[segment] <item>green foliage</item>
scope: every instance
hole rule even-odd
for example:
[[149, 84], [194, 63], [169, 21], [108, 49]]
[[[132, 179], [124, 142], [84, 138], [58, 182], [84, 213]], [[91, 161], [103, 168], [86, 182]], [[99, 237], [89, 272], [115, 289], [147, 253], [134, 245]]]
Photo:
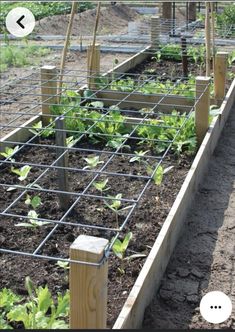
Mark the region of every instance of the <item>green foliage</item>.
[[64, 261], [57, 261], [57, 265], [61, 268], [65, 270], [69, 270], [70, 269], [69, 264], [68, 262]]
[[122, 194], [120, 193], [115, 196], [107, 196], [111, 199], [107, 202], [106, 200], [104, 203], [109, 209], [115, 213], [117, 228], [119, 227], [119, 222], [118, 217], [121, 212], [130, 208], [132, 206], [127, 206], [122, 208]]
[[[138, 127], [137, 132], [139, 136], [146, 139], [142, 141], [138, 144], [145, 144], [149, 147], [154, 149], [157, 153], [161, 153], [165, 151], [169, 144], [167, 141], [173, 141], [171, 148], [172, 152], [179, 154], [183, 153], [191, 154], [195, 153], [196, 149], [196, 139], [194, 117], [192, 116], [186, 120], [186, 114], [181, 114], [176, 111], [171, 111], [173, 112], [169, 115], [162, 114], [158, 119], [148, 120], [146, 124]], [[161, 140], [161, 142], [157, 142], [153, 140]], [[147, 124], [152, 125], [147, 127]]]
[[50, 50], [48, 49], [36, 46], [31, 46], [27, 45], [23, 47], [16, 46], [8, 44], [7, 46], [1, 46], [1, 63], [0, 72], [4, 71], [9, 67], [13, 66], [14, 67], [22, 67], [27, 65], [31, 65], [35, 64], [37, 58], [41, 59], [40, 58], [50, 53]]
[[25, 204], [30, 206], [30, 204], [33, 208], [34, 209], [35, 209], [41, 205], [42, 205], [41, 200], [42, 199], [38, 196], [31, 197], [31, 196], [27, 194], [27, 198], [26, 199]]
[[39, 221], [38, 218], [39, 216], [35, 210], [30, 210], [28, 213], [28, 221], [26, 222], [16, 224], [15, 226], [20, 227], [24, 227], [35, 228], [44, 226], [50, 223], [48, 222]]
[[145, 151], [140, 150], [142, 151], [134, 151], [134, 152], [136, 156], [132, 157], [130, 160], [131, 163], [134, 162], [138, 161], [139, 163], [145, 155], [149, 152], [149, 150]]
[[106, 186], [108, 182], [108, 179], [104, 179], [103, 181], [98, 182], [94, 182], [93, 185], [96, 189], [102, 193], [105, 191], [109, 190], [111, 188], [109, 187], [107, 188]]
[[219, 29], [218, 28], [218, 32], [222, 38], [223, 37], [234, 36], [235, 34], [234, 30], [235, 22], [235, 4], [233, 3], [232, 3], [225, 6], [223, 12], [219, 14], [216, 15], [216, 22]]
[[21, 181], [23, 181], [27, 178], [30, 171], [32, 167], [28, 165], [26, 165], [24, 166], [19, 169], [18, 169], [11, 167], [11, 171], [14, 173], [18, 175], [18, 179]]
[[105, 162], [103, 161], [98, 160], [101, 158], [98, 156], [94, 156], [92, 157], [82, 158], [86, 161], [87, 165], [88, 166], [86, 166], [82, 169], [95, 169], [99, 164], [103, 164]]
[[0, 155], [1, 155], [6, 158], [7, 158], [11, 161], [13, 162], [16, 161], [12, 158], [11, 157], [18, 151], [19, 147], [20, 146], [17, 146], [13, 148], [6, 147], [5, 150], [5, 152], [1, 152]]
[[118, 269], [121, 274], [124, 274], [125, 272], [124, 265], [124, 261], [129, 261], [136, 258], [142, 258], [147, 256], [144, 254], [135, 254], [128, 256], [126, 256], [126, 252], [130, 242], [132, 238], [132, 232], [128, 232], [125, 236], [122, 242], [120, 239], [116, 239], [113, 245], [112, 249], [115, 255], [121, 260], [121, 264], [119, 268]]
[[55, 132], [54, 128], [54, 124], [49, 125], [47, 128], [43, 128], [42, 121], [40, 121], [36, 123], [32, 126], [34, 128], [32, 129], [28, 130], [34, 134], [34, 135], [38, 135], [38, 136], [43, 138], [47, 138], [54, 134]]
[[26, 277], [26, 287], [28, 291], [29, 297], [24, 304], [15, 304], [15, 303], [23, 300], [21, 299], [10, 290], [8, 292], [12, 293], [14, 297], [14, 301], [10, 307], [9, 304], [2, 317], [0, 317], [0, 324], [4, 326], [1, 321], [4, 320], [3, 323], [8, 321], [12, 323], [15, 322], [19, 322], [23, 323], [24, 329], [63, 329], [68, 328], [68, 324], [65, 322], [65, 318], [68, 316], [69, 308], [69, 292], [67, 291], [63, 297], [59, 292], [57, 295], [56, 301], [54, 301], [50, 292], [47, 286], [43, 287], [35, 287], [30, 279]]

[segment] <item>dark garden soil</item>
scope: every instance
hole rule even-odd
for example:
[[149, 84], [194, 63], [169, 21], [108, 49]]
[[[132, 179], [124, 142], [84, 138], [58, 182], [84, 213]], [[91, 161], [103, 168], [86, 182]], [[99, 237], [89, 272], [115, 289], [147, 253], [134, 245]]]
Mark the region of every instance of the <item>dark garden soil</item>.
[[[148, 254], [154, 242], [184, 180], [191, 163], [192, 157], [182, 157], [178, 159], [172, 155], [165, 160], [165, 166], [174, 165], [172, 171], [166, 174], [162, 183], [159, 187], [152, 183], [147, 190], [125, 229], [124, 236], [130, 229], [133, 233], [133, 239], [130, 244], [127, 254], [140, 253]], [[8, 287], [20, 294], [27, 295], [24, 285], [25, 277], [29, 276], [38, 286], [47, 284], [54, 295], [58, 292], [64, 292], [68, 287], [68, 273], [56, 265], [54, 260], [40, 260], [6, 254], [1, 254], [0, 265], [0, 288]], [[118, 269], [120, 262], [112, 253], [109, 260], [108, 309], [108, 326], [112, 327], [144, 263], [145, 259], [137, 259], [125, 264], [125, 274], [121, 275]], [[36, 229], [17, 227], [17, 223], [27, 221], [23, 218], [1, 217], [0, 234], [0, 247], [20, 251], [34, 251], [42, 240], [52, 228], [51, 224]], [[101, 200], [83, 197], [66, 219], [66, 222], [81, 223], [103, 226], [111, 228], [116, 226], [115, 216], [106, 208]], [[90, 230], [73, 226], [59, 226], [54, 234], [42, 249], [41, 254], [57, 257], [68, 257], [69, 246], [79, 234], [88, 234], [111, 239], [113, 232], [101, 230]], [[109, 195], [123, 194], [123, 198], [133, 199], [137, 197], [146, 182], [136, 178], [129, 179], [119, 176], [117, 177], [109, 177], [109, 185], [112, 189], [108, 190]], [[34, 163], [49, 165], [55, 158], [55, 150], [39, 146], [24, 148], [15, 158], [17, 162]], [[39, 193], [43, 204], [37, 211], [40, 217], [55, 220], [61, 217], [63, 213], [60, 208], [58, 197], [53, 193]], [[136, 163], [130, 163], [126, 156], [116, 156], [105, 170], [111, 172], [120, 172], [146, 175], [145, 170]], [[69, 183], [73, 192], [82, 192], [94, 175], [81, 172], [69, 172]], [[57, 171], [50, 169], [37, 183], [45, 189], [57, 189]], [[0, 205], [2, 211], [19, 195], [19, 190], [8, 192], [1, 185], [0, 194]], [[83, 168], [85, 163], [82, 157], [86, 157], [88, 153], [75, 151], [69, 153], [69, 167]], [[1, 167], [0, 171], [1, 177], [1, 182], [10, 185], [19, 183], [17, 176], [11, 173], [9, 167]], [[29, 210], [24, 203], [26, 197], [25, 195], [7, 212], [25, 216]], [[34, 166], [31, 170], [27, 179], [27, 183], [31, 183], [43, 172], [42, 168]], [[103, 151], [100, 155], [100, 160], [107, 162], [108, 156]], [[79, 147], [92, 148], [89, 143], [80, 143]], [[49, 140], [39, 140], [43, 144], [54, 144]], [[98, 194], [92, 186], [87, 193]], [[119, 219], [120, 224], [127, 212], [123, 212]], [[71, 197], [71, 203], [75, 201], [75, 197]], [[30, 193], [35, 195], [36, 191]], [[100, 150], [104, 146], [99, 146]], [[98, 182], [102, 177], [98, 177]]]

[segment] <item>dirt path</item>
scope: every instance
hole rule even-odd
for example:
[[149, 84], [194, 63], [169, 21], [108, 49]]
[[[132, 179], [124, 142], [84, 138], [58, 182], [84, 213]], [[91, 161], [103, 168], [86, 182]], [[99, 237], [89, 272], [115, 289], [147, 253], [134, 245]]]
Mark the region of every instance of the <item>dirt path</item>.
[[[224, 131], [209, 165], [209, 170], [197, 195], [192, 209], [187, 218], [187, 224], [170, 261], [159, 291], [151, 304], [146, 311], [143, 327], [159, 329], [188, 329], [230, 328], [235, 329], [235, 204], [235, 104]], [[200, 316], [199, 305], [202, 295], [214, 290], [220, 290], [229, 295], [233, 303], [233, 312], [231, 317], [225, 322], [216, 326], [208, 323]]]

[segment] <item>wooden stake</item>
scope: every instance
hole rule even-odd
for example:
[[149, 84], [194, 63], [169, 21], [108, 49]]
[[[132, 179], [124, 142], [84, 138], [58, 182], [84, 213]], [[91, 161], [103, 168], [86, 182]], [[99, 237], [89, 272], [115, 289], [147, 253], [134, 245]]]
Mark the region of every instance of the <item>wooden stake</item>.
[[213, 69], [213, 73], [215, 73], [215, 52], [216, 54], [215, 47], [215, 20], [214, 3], [212, 2], [210, 3], [211, 13], [211, 31], [212, 37], [211, 35], [212, 45], [212, 53]]
[[[64, 155], [65, 149], [66, 145], [67, 147], [66, 140], [66, 134], [65, 121], [64, 117], [60, 117], [55, 120], [56, 135], [56, 146], [58, 146], [56, 149], [56, 153], [57, 159], [60, 158], [57, 162], [57, 166], [62, 167], [57, 169], [58, 177], [58, 188], [60, 191], [64, 191], [68, 192], [69, 190], [68, 179], [67, 171], [68, 163], [68, 153], [67, 151]], [[66, 211], [69, 207], [70, 196], [68, 194], [62, 193], [58, 193], [60, 204], [61, 209]]]
[[182, 58], [183, 73], [183, 77], [187, 77], [188, 75], [188, 65], [187, 48], [187, 42], [185, 37], [181, 37], [181, 42]]
[[[95, 48], [93, 48], [93, 45], [89, 45], [87, 49], [87, 63], [88, 73], [89, 73], [87, 78], [88, 88], [92, 90], [95, 90], [96, 88], [96, 78], [98, 78], [100, 73], [100, 45], [96, 43]], [[91, 57], [92, 59], [92, 64], [91, 61]]]
[[[107, 313], [107, 293], [108, 271], [108, 263], [106, 260], [102, 266], [94, 266], [76, 263], [70, 263], [70, 329], [106, 329]], [[100, 238], [84, 235], [80, 235], [70, 247], [70, 259], [75, 260], [84, 261], [88, 263], [99, 263], [104, 255], [104, 251], [108, 243], [108, 240]]]
[[161, 25], [160, 22], [160, 17], [158, 16], [152, 16], [151, 19], [151, 47], [155, 50], [156, 50], [159, 44], [160, 30]]
[[78, 2], [74, 1], [72, 3], [72, 7], [69, 22], [67, 29], [65, 42], [62, 54], [61, 62], [60, 67], [60, 74], [58, 84], [58, 103], [59, 103], [61, 92], [63, 76], [63, 73], [65, 65], [66, 57], [70, 40], [70, 36], [71, 34], [74, 17], [77, 11]]
[[[95, 24], [93, 33], [93, 37], [92, 48], [90, 58], [88, 58], [88, 78], [91, 77], [92, 73], [93, 57], [94, 57], [96, 41], [96, 36], [98, 27], [100, 12], [101, 4], [102, 3], [98, 2], [96, 16]], [[89, 85], [89, 78], [88, 81], [88, 88], [90, 88]]]
[[209, 121], [210, 99], [210, 77], [209, 77], [200, 76], [196, 77], [196, 96], [197, 102], [196, 100], [195, 115], [195, 122], [196, 130], [197, 142], [198, 146], [200, 146], [208, 129], [209, 125]]
[[205, 26], [205, 32], [206, 50], [206, 76], [210, 76], [211, 72], [211, 50], [210, 33], [210, 6], [209, 2], [206, 2], [206, 9]]
[[56, 104], [57, 100], [56, 96], [57, 92], [57, 70], [55, 66], [50, 66], [46, 65], [48, 66], [43, 66], [41, 69], [41, 85], [42, 113], [42, 124], [43, 126], [47, 126], [50, 122], [50, 118], [51, 114], [50, 105]]
[[215, 59], [215, 63], [214, 82], [214, 88], [215, 100], [219, 105], [224, 98], [225, 94], [226, 81], [227, 75], [228, 53], [226, 52], [218, 52], [216, 55]]

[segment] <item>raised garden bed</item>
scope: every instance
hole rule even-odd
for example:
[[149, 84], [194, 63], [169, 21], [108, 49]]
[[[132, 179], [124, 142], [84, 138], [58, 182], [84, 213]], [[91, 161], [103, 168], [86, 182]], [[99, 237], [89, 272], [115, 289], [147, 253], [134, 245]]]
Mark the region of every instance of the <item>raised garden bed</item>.
[[[59, 205], [57, 176], [58, 168], [54, 167], [57, 158], [54, 137], [43, 138], [38, 135], [44, 130], [32, 128], [44, 117], [37, 116], [22, 128], [4, 138], [0, 148], [4, 150], [7, 144], [22, 147], [14, 156], [15, 161], [14, 168], [24, 165], [31, 165], [31, 169], [23, 188], [7, 192], [6, 189], [15, 185], [18, 180], [17, 175], [11, 173], [12, 162], [3, 162], [1, 167], [2, 179], [1, 184], [2, 198], [0, 202], [2, 210], [6, 211], [1, 213], [4, 223], [1, 227], [1, 252], [9, 252], [3, 254], [1, 262], [5, 267], [1, 280], [1, 288], [10, 286], [18, 293], [25, 294], [23, 285], [25, 276], [29, 275], [39, 285], [48, 284], [53, 293], [64, 290], [68, 287], [67, 272], [54, 264], [58, 258], [67, 258], [70, 245], [80, 233], [110, 239], [120, 230], [122, 239], [129, 230], [134, 234], [127, 251], [127, 256], [136, 253], [149, 256], [134, 259], [124, 263], [125, 275], [120, 272], [121, 261], [112, 254], [109, 263], [109, 275], [108, 326], [116, 328], [138, 327], [141, 323], [145, 307], [149, 302], [154, 291], [158, 286], [181, 229], [184, 217], [192, 199], [223, 126], [235, 98], [234, 82], [220, 110], [220, 115], [215, 118], [193, 162], [189, 142], [182, 145], [178, 157], [174, 148], [177, 131], [180, 136], [192, 117], [197, 104], [203, 94], [196, 99], [170, 95], [171, 88], [163, 95], [155, 93], [151, 96], [147, 96], [138, 91], [123, 92], [104, 89], [88, 97], [90, 101], [101, 101], [105, 104], [86, 106], [91, 111], [106, 115], [106, 127], [111, 121], [119, 125], [124, 124], [125, 130], [119, 134], [125, 135], [128, 127], [130, 136], [121, 141], [114, 149], [107, 145], [107, 136], [113, 139], [115, 135], [113, 131], [104, 134], [99, 125], [105, 118], [91, 120], [86, 113], [78, 116], [88, 126], [76, 130], [68, 126], [75, 120], [75, 115], [68, 114], [68, 108], [64, 108], [66, 130], [69, 136], [79, 134], [82, 139], [69, 149], [68, 174], [70, 186], [70, 204], [74, 203], [78, 193], [82, 193], [80, 201], [69, 213], [64, 223], [59, 225], [40, 251], [35, 254], [48, 259], [44, 261], [11, 255], [19, 251], [32, 252], [39, 246], [56, 223], [61, 220], [63, 214]], [[26, 189], [26, 185], [38, 179], [38, 190], [27, 187], [27, 191], [31, 196], [39, 193], [43, 205], [38, 207], [36, 220], [43, 222], [47, 221], [51, 223], [38, 228], [26, 228], [14, 225], [31, 219], [27, 217], [28, 209], [25, 203], [26, 196], [21, 197], [10, 209], [9, 205]], [[159, 132], [154, 136], [142, 135], [138, 129], [154, 125], [153, 119], [160, 122], [155, 122], [156, 128], [165, 126], [165, 132], [174, 136], [170, 138], [163, 137], [159, 139], [161, 148], [153, 148], [151, 141], [157, 143]], [[113, 200], [108, 195], [113, 197], [122, 192], [121, 203], [123, 207], [137, 205], [132, 214], [128, 218], [130, 207], [119, 213], [117, 227], [117, 215], [104, 204]], [[108, 177], [109, 192], [98, 195], [93, 185], [83, 192], [94, 177], [97, 181]], [[118, 74], [142, 61], [147, 55], [142, 52], [113, 71]], [[164, 169], [173, 166], [163, 177], [163, 182], [154, 181], [160, 160]], [[84, 158], [98, 155], [100, 164], [93, 168], [83, 169], [88, 166]], [[173, 120], [176, 116], [184, 120], [171, 126], [163, 121], [166, 114]], [[151, 172], [138, 158], [131, 162], [131, 158], [139, 157], [134, 151], [146, 151], [145, 155], [140, 157], [147, 162]], [[107, 111], [110, 105], [118, 105], [117, 119], [110, 119], [111, 111]], [[55, 107], [53, 121], [63, 107]], [[94, 123], [99, 130], [91, 133], [90, 128]], [[143, 112], [143, 108], [154, 109], [156, 113]], [[171, 114], [174, 107], [180, 114]], [[32, 129], [37, 133], [32, 140]], [[70, 95], [72, 101], [78, 96]], [[125, 117], [123, 124], [120, 115]]]

